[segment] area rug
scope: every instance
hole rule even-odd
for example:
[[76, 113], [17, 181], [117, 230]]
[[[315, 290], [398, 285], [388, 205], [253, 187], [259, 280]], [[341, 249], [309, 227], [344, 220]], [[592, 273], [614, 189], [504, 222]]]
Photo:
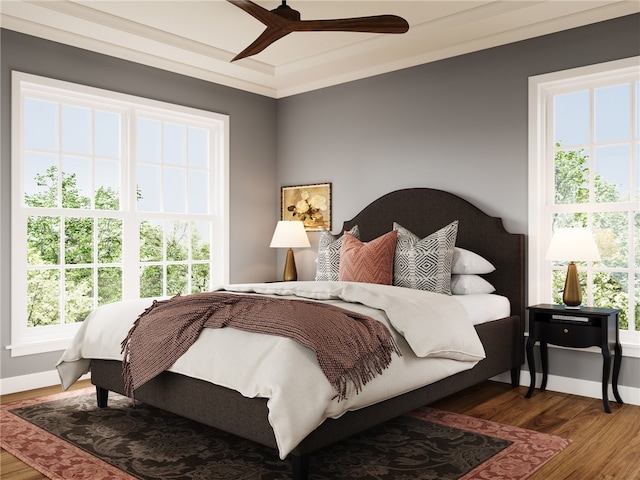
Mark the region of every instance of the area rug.
[[[51, 479], [117, 480], [121, 479], [168, 480], [277, 480], [291, 478], [290, 462], [281, 461], [274, 450], [143, 404], [132, 405], [129, 399], [111, 393], [108, 408], [97, 409], [94, 390], [90, 388], [1, 406], [0, 446]], [[525, 479], [565, 448], [570, 440], [429, 408], [420, 409], [323, 449], [311, 456], [309, 480], [362, 479], [398, 480], [419, 480]]]

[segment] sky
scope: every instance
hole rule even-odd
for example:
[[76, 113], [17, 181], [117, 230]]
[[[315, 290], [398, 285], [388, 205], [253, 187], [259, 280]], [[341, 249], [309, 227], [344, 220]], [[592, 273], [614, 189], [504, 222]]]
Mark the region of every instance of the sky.
[[[126, 155], [127, 144], [120, 114], [81, 106], [63, 105], [60, 109], [55, 102], [37, 99], [27, 98], [25, 102], [25, 123], [24, 136], [27, 152], [25, 160], [25, 193], [31, 194], [43, 191], [46, 187], [37, 186], [35, 180], [36, 174], [44, 174], [48, 168], [57, 166], [59, 151], [62, 170], [67, 173], [76, 175], [77, 185], [82, 195], [93, 198], [93, 190], [102, 187], [120, 191], [123, 164], [121, 157]], [[137, 184], [141, 197], [137, 202], [137, 211], [207, 214], [209, 204], [208, 198], [209, 134], [205, 128], [192, 127], [150, 118], [137, 118], [135, 126], [137, 141], [133, 143], [138, 164], [136, 170]]]
[[[635, 86], [630, 83], [595, 89], [592, 105], [590, 91], [584, 90], [555, 96], [554, 101], [555, 116], [554, 121], [554, 142], [560, 142], [563, 147], [584, 149], [594, 160], [595, 171], [607, 182], [617, 185], [623, 197], [628, 196], [631, 188], [631, 159], [635, 156], [636, 193], [640, 194], [640, 147], [637, 142], [640, 137], [640, 82], [635, 82]], [[591, 129], [590, 112], [593, 107], [593, 138], [590, 134]], [[636, 137], [635, 152], [631, 152], [633, 148], [632, 136]], [[632, 108], [632, 98], [635, 98], [635, 108]]]

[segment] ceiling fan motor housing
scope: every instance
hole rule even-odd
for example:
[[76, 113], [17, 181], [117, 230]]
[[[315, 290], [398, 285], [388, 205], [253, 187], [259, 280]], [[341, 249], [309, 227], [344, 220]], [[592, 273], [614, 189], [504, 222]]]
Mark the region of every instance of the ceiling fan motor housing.
[[288, 20], [295, 21], [301, 21], [301, 16], [299, 12], [286, 5], [286, 1], [283, 0], [282, 4], [275, 9], [270, 11]]

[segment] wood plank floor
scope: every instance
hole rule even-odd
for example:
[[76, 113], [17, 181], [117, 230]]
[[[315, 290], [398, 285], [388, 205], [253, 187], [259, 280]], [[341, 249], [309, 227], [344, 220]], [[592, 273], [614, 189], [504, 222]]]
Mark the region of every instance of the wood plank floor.
[[[601, 400], [546, 391], [536, 391], [532, 399], [525, 399], [526, 387], [512, 388], [506, 384], [488, 381], [435, 403], [432, 407], [572, 439], [572, 445], [531, 476], [529, 480], [640, 480], [640, 406], [611, 404], [612, 414], [604, 413]], [[0, 464], [0, 477], [4, 480], [33, 480], [46, 478], [2, 449]], [[2, 396], [0, 400], [3, 404], [10, 402], [59, 392], [61, 387], [50, 388]], [[88, 381], [77, 383], [76, 388], [88, 386]]]

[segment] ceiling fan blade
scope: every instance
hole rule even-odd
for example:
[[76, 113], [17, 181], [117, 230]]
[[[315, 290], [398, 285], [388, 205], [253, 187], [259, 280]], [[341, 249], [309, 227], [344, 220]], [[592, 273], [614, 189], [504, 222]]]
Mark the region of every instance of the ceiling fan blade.
[[268, 27], [255, 41], [232, 59], [234, 61], [260, 53], [263, 50], [276, 41], [292, 32], [289, 30]]
[[337, 31], [360, 32], [381, 33], [400, 34], [409, 31], [409, 24], [404, 18], [394, 15], [379, 15], [375, 16], [361, 17], [342, 19], [320, 20], [304, 20], [290, 23], [289, 28], [293, 31]]
[[230, 3], [238, 7], [264, 24], [268, 26], [277, 25], [282, 27], [286, 25], [287, 21], [281, 17], [249, 0], [226, 0]]
[[250, 45], [232, 59], [233, 61], [257, 54], [279, 39], [294, 31], [335, 31], [404, 34], [409, 28], [408, 21], [396, 15], [382, 15], [341, 19], [321, 20], [299, 20], [299, 13], [286, 5], [286, 0], [283, 1], [281, 6], [271, 11], [260, 6], [249, 0], [227, 0], [261, 22], [268, 28]]

